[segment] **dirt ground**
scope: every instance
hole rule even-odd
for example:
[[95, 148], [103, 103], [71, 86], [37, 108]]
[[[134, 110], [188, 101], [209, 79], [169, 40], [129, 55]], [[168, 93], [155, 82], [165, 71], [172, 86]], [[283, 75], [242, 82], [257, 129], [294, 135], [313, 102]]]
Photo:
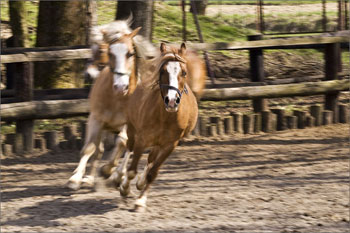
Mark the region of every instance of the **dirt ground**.
[[[1, 232], [129, 232], [184, 231], [259, 232], [263, 231], [284, 232], [344, 232], [349, 230], [349, 126], [341, 124], [330, 126], [265, 134], [224, 136], [220, 138], [198, 138], [186, 139], [167, 160], [150, 192], [147, 212], [143, 213], [132, 212], [135, 196], [122, 200], [118, 191], [113, 189], [104, 187], [101, 181], [96, 193], [86, 186], [75, 192], [67, 190], [64, 186], [78, 162], [78, 151], [36, 154], [19, 157], [2, 158], [1, 163]], [[137, 194], [136, 188], [132, 184], [132, 191]]]

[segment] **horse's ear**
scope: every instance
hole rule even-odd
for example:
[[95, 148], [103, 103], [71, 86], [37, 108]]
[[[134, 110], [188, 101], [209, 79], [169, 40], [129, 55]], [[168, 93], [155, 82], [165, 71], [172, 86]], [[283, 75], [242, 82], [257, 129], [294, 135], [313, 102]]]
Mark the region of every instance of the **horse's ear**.
[[162, 54], [166, 53], [166, 49], [167, 51], [165, 43], [162, 42], [160, 45], [160, 50]]
[[179, 53], [180, 55], [184, 55], [186, 52], [186, 46], [184, 42], [183, 42], [180, 47]]
[[132, 38], [136, 36], [141, 29], [143, 27], [139, 27], [137, 28], [130, 33], [129, 36]]

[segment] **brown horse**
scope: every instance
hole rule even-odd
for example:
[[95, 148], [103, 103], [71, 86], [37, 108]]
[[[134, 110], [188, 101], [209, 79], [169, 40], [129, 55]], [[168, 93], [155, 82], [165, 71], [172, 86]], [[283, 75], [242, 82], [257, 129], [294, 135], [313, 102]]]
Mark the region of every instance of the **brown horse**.
[[155, 60], [155, 69], [151, 77], [143, 77], [142, 80], [147, 82], [143, 85], [138, 85], [136, 89], [129, 99], [127, 107], [127, 133], [128, 137], [127, 148], [127, 154], [134, 153], [133, 158], [131, 163], [120, 187], [121, 195], [126, 196], [130, 190], [129, 186], [130, 182], [137, 174], [137, 166], [142, 154], [146, 148], [152, 148], [148, 158], [148, 164], [145, 170], [145, 175], [138, 183], [138, 187], [142, 191], [136, 202], [136, 209], [144, 209], [146, 206], [147, 193], [151, 184], [155, 179], [160, 167], [177, 145], [180, 139], [194, 128], [198, 114], [198, 108], [196, 98], [187, 83], [187, 73], [186, 60], [182, 57], [186, 52], [186, 45], [182, 44], [180, 50], [172, 49], [169, 51], [163, 43], [161, 45], [161, 56]]
[[[121, 132], [117, 140], [117, 145], [112, 155], [112, 163], [115, 165], [123, 152], [126, 145], [127, 136], [126, 135], [126, 118], [123, 110], [126, 106], [128, 98], [136, 88], [137, 82], [137, 73], [135, 58], [135, 51], [133, 43], [133, 39], [141, 28], [138, 28], [132, 31], [128, 28], [127, 22], [121, 21], [117, 21], [113, 25], [118, 28], [113, 31], [104, 31], [104, 38], [106, 43], [108, 43], [108, 64], [98, 75], [98, 77], [92, 88], [89, 98], [90, 106], [90, 113], [88, 121], [87, 133], [85, 139], [85, 143], [81, 152], [81, 158], [78, 166], [68, 181], [68, 187], [75, 190], [79, 188], [82, 180], [93, 185], [98, 163], [102, 155], [104, 149], [101, 140], [102, 131], [107, 130]], [[94, 159], [91, 169], [91, 174], [83, 180], [87, 163], [92, 155]], [[112, 166], [108, 166], [103, 170], [107, 173], [111, 173]], [[124, 29], [116, 34], [117, 29]]]

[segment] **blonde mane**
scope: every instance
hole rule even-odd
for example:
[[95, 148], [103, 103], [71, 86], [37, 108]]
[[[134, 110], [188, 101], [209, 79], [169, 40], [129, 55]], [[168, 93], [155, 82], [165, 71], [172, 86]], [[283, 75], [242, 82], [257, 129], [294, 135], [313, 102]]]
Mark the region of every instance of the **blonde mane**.
[[[97, 44], [99, 45], [105, 43], [109, 43], [113, 41], [117, 40], [123, 36], [129, 34], [133, 31], [130, 27], [132, 22], [132, 15], [128, 19], [124, 20], [117, 20], [110, 23], [98, 26], [92, 27], [90, 36], [92, 44]], [[133, 38], [133, 42], [135, 46], [137, 54], [139, 58], [148, 59], [154, 58], [159, 55], [158, 51], [149, 40], [145, 39], [142, 35], [138, 35]]]
[[91, 43], [101, 44], [104, 43], [108, 43], [123, 36], [123, 35], [128, 34], [132, 32], [132, 30], [130, 27], [132, 20], [130, 17], [129, 19], [125, 20], [117, 20], [110, 23], [98, 26], [92, 27], [91, 32], [90, 39], [91, 37]]

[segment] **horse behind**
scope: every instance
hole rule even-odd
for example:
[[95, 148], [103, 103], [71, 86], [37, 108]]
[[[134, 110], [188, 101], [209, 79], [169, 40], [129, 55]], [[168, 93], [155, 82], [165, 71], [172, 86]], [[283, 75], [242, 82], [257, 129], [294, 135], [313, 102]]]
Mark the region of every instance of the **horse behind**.
[[186, 64], [186, 60], [182, 57], [186, 52], [186, 45], [182, 44], [180, 50], [172, 49], [169, 51], [163, 43], [161, 45], [161, 56], [155, 60], [155, 68], [151, 77], [144, 77], [143, 80], [147, 80], [146, 84], [138, 85], [133, 94], [130, 96], [127, 107], [127, 133], [128, 137], [127, 148], [127, 153], [133, 153], [133, 158], [121, 185], [120, 188], [121, 195], [126, 196], [130, 190], [129, 183], [137, 175], [137, 166], [142, 154], [146, 148], [152, 148], [148, 158], [148, 164], [143, 175], [138, 179], [137, 186], [141, 193], [134, 206], [139, 210], [145, 209], [146, 205], [147, 194], [151, 184], [156, 178], [160, 167], [178, 144], [179, 140], [191, 131], [195, 126], [198, 114], [198, 108], [196, 99], [187, 82], [188, 77]]
[[[104, 168], [105, 177], [111, 173], [111, 169], [115, 167], [121, 155], [125, 150], [126, 142], [127, 138], [126, 133], [126, 118], [123, 110], [126, 106], [128, 98], [135, 89], [138, 81], [136, 64], [135, 51], [133, 43], [133, 39], [141, 28], [137, 28], [132, 32], [128, 26], [126, 21], [117, 21], [112, 24], [115, 28], [111, 31], [103, 31], [104, 39], [107, 44], [108, 62], [106, 67], [100, 72], [93, 86], [89, 96], [90, 112], [84, 146], [80, 153], [81, 157], [79, 164], [68, 181], [68, 187], [75, 190], [78, 189], [83, 181], [91, 185], [94, 184], [94, 180], [97, 170], [97, 166], [104, 150], [101, 140], [102, 132], [106, 130], [117, 132], [121, 132], [117, 139], [116, 146], [112, 153], [112, 159], [109, 164]], [[90, 175], [83, 179], [88, 161], [92, 156], [93, 160]]]

